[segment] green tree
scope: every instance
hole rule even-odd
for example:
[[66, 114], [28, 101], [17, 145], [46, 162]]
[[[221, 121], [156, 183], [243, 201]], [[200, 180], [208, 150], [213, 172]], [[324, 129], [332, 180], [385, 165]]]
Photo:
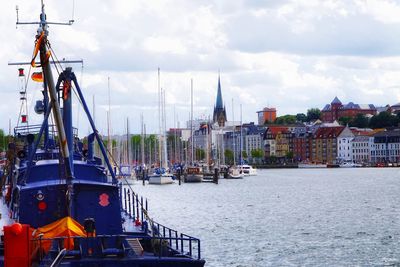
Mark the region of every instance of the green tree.
[[0, 131], [0, 150], [1, 152], [6, 150], [7, 148], [6, 149], [7, 143], [7, 139], [5, 135], [3, 130], [1, 128]]
[[296, 116], [292, 115], [282, 115], [284, 116], [277, 117], [275, 121], [276, 124], [294, 124], [296, 121]]
[[248, 155], [246, 151], [244, 149], [242, 152], [242, 158], [247, 159], [248, 157]]
[[139, 146], [141, 141], [141, 135], [137, 135], [139, 134], [135, 135], [132, 135], [131, 138], [131, 145], [134, 146]]
[[338, 120], [341, 125], [345, 126], [349, 124], [352, 120], [352, 119], [353, 118], [349, 117], [345, 116], [347, 117], [340, 117]]
[[196, 148], [195, 152], [196, 154], [196, 158], [199, 160], [204, 160], [205, 158], [205, 152], [204, 150], [200, 148]]
[[293, 159], [294, 155], [293, 151], [288, 151], [286, 154], [286, 158], [291, 159]]
[[258, 163], [264, 156], [264, 152], [263, 150], [258, 148], [259, 149], [255, 149], [251, 150], [251, 156], [254, 160], [255, 158]]
[[399, 121], [399, 117], [392, 115], [388, 112], [381, 112], [377, 115], [373, 116], [370, 120], [369, 127], [372, 128], [383, 128], [393, 126], [397, 126], [400, 120]]
[[306, 122], [307, 120], [307, 116], [303, 113], [300, 113], [296, 114], [296, 120], [300, 122]]
[[360, 113], [356, 115], [356, 116], [353, 120], [349, 122], [349, 126], [354, 127], [363, 128], [367, 128], [368, 126], [369, 121], [367, 117], [363, 114]]
[[233, 159], [234, 155], [232, 150], [228, 149], [227, 148], [224, 152], [225, 160], [227, 164], [232, 165], [233, 163]]
[[322, 114], [320, 110], [321, 109], [316, 108], [312, 108], [307, 110], [307, 122], [314, 121], [320, 119]]

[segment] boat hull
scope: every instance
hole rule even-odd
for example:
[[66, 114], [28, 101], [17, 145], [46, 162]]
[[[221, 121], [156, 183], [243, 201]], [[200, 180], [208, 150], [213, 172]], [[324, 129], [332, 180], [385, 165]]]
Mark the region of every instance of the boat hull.
[[159, 184], [157, 185], [166, 184], [172, 184], [173, 182], [173, 180], [171, 176], [153, 176], [149, 177], [149, 184]]
[[298, 163], [298, 168], [327, 168], [327, 164], [308, 164], [300, 163], [299, 165]]
[[203, 181], [203, 175], [201, 174], [187, 174], [185, 178], [185, 182], [188, 183], [198, 183]]

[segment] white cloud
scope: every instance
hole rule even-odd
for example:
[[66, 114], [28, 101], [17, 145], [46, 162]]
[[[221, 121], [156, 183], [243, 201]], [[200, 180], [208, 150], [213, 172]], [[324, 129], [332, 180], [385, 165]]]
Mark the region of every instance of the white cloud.
[[[128, 116], [132, 119], [133, 131], [139, 130], [138, 115], [143, 112], [149, 133], [157, 129], [157, 68], [161, 66], [161, 86], [167, 91], [167, 125], [173, 127], [173, 106], [183, 126], [188, 117], [190, 93], [190, 79], [194, 78], [195, 116], [210, 114], [215, 103], [218, 69], [221, 69], [222, 94], [230, 118], [232, 97], [238, 106], [243, 103], [243, 121], [256, 121], [256, 111], [265, 106], [275, 106], [280, 114], [304, 112], [311, 107], [322, 107], [337, 95], [343, 102], [372, 103], [377, 105], [392, 104], [400, 101], [400, 45], [400, 18], [400, 6], [396, 1], [382, 0], [345, 0], [231, 1], [139, 0], [95, 1], [75, 1], [75, 23], [72, 27], [51, 26], [49, 39], [59, 58], [84, 59], [82, 87], [90, 108], [94, 94], [97, 108], [96, 118], [101, 130], [105, 130], [108, 101], [107, 77], [111, 78], [111, 98], [113, 129], [114, 133], [123, 132], [123, 119]], [[36, 26], [21, 26], [15, 30], [15, 3], [7, 0], [3, 5], [3, 14], [0, 18], [0, 27], [2, 34], [0, 45], [0, 97], [14, 100], [0, 106], [0, 111], [16, 120], [19, 106], [17, 88], [16, 67], [7, 67], [7, 61], [30, 61]], [[69, 1], [45, 1], [50, 21], [66, 21], [71, 18], [73, 4]], [[39, 7], [36, 1], [22, 0], [19, 4], [21, 21], [37, 20]], [[8, 118], [4, 115], [0, 120], [0, 128], [8, 128]], [[39, 96], [37, 92], [30, 94], [30, 104], [34, 102]], [[80, 77], [81, 66], [74, 66], [75, 70]], [[80, 124], [84, 129], [88, 128], [82, 117]], [[30, 90], [38, 90], [31, 83]]]

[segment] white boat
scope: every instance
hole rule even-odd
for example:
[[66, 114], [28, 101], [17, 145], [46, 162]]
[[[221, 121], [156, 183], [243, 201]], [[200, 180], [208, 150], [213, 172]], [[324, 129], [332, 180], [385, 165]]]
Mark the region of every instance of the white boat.
[[174, 182], [173, 179], [173, 174], [168, 173], [165, 173], [161, 174], [154, 174], [149, 177], [149, 184], [159, 184], [157, 185], [166, 184], [171, 184]]
[[239, 165], [238, 168], [241, 169], [245, 177], [246, 176], [256, 176], [257, 174], [257, 170], [251, 166], [246, 164], [241, 164], [243, 165]]
[[189, 166], [191, 167], [187, 167], [186, 172], [185, 179], [184, 177], [186, 183], [202, 182], [203, 180], [203, 174], [201, 168], [197, 166]]
[[351, 168], [358, 167], [362, 167], [362, 165], [357, 163], [349, 162], [344, 162], [340, 164], [339, 167], [342, 168]]
[[327, 168], [327, 164], [315, 163], [299, 163], [298, 166], [298, 168]]
[[228, 172], [227, 178], [225, 179], [242, 179], [244, 177], [244, 173], [243, 172], [240, 168], [236, 167], [231, 167]]

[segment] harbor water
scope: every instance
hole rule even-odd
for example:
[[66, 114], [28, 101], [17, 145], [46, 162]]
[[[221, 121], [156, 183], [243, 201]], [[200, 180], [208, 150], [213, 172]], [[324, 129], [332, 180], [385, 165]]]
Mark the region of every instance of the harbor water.
[[207, 261], [206, 266], [400, 266], [400, 168], [355, 168], [339, 169], [296, 169], [258, 170], [258, 176], [246, 177], [240, 180], [220, 180], [218, 185], [210, 183], [194, 184], [150, 185], [142, 186], [140, 182], [134, 184], [133, 189], [141, 195], [149, 199], [149, 214], [157, 221], [201, 239], [202, 255]]

